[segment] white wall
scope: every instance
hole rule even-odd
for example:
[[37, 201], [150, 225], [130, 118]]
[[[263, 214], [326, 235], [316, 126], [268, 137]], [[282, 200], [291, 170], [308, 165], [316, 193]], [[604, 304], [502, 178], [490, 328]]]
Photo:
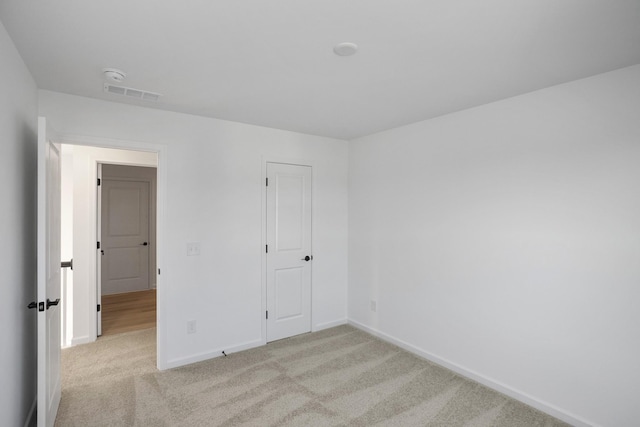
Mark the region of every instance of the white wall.
[[67, 290], [64, 308], [68, 321], [63, 346], [76, 345], [96, 340], [96, 202], [97, 198], [96, 187], [97, 162], [143, 166], [157, 166], [157, 153], [130, 151], [87, 146], [62, 144], [62, 163], [61, 167], [63, 200], [62, 209], [62, 260], [74, 259], [74, 269], [65, 271]]
[[0, 147], [2, 151], [0, 157], [0, 234], [2, 241], [0, 245], [0, 258], [2, 265], [2, 308], [0, 312], [0, 383], [2, 387], [0, 394], [0, 425], [13, 426], [23, 426], [27, 420], [36, 396], [36, 310], [27, 310], [27, 304], [36, 299], [36, 193], [37, 92], [35, 83], [1, 22], [0, 25]]
[[[200, 117], [123, 105], [45, 91], [39, 91], [40, 114], [47, 117], [55, 128], [62, 133], [156, 144], [165, 146], [165, 159], [160, 158], [159, 187], [162, 173], [166, 173], [166, 190], [164, 206], [164, 247], [160, 248], [159, 263], [162, 273], [159, 284], [159, 295], [164, 294], [166, 305], [164, 324], [165, 334], [160, 343], [167, 351], [161, 365], [168, 367], [216, 356], [221, 352], [261, 344], [264, 309], [262, 297], [262, 259], [264, 247], [262, 240], [262, 196], [264, 185], [262, 170], [264, 159], [299, 159], [312, 164], [314, 172], [313, 240], [314, 256], [313, 277], [312, 328], [317, 329], [346, 322], [347, 248], [347, 182], [348, 144], [343, 141]], [[186, 257], [186, 242], [201, 242], [201, 256]], [[186, 323], [190, 318], [197, 321], [197, 334], [186, 335]], [[160, 171], [164, 160], [167, 171]]]
[[[607, 426], [635, 426], [640, 418], [640, 327], [640, 66], [635, 66], [354, 140], [350, 143], [349, 186], [349, 319], [434, 359], [573, 422]], [[377, 312], [370, 311], [370, 299], [377, 299]]]

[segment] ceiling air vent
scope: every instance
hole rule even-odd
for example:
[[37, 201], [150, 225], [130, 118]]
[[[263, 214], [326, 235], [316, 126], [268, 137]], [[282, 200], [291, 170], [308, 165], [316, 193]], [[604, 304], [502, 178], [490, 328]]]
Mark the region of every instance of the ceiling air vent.
[[112, 85], [105, 82], [104, 87], [104, 92], [128, 97], [148, 101], [158, 101], [161, 96], [160, 94], [126, 87]]

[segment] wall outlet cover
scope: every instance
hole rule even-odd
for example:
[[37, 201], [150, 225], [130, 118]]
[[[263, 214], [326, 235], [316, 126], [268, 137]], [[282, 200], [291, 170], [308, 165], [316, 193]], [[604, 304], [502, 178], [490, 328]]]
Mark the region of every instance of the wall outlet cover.
[[200, 242], [189, 242], [191, 243], [187, 243], [187, 256], [196, 256], [200, 255]]
[[187, 321], [187, 332], [188, 334], [192, 334], [196, 332], [196, 321], [194, 320], [191, 320]]

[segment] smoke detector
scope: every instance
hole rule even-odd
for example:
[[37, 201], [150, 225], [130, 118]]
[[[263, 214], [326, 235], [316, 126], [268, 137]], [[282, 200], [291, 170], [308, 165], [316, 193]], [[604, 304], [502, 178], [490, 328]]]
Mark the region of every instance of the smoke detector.
[[334, 46], [333, 50], [336, 55], [341, 56], [349, 56], [353, 55], [357, 52], [358, 48], [358, 46], [354, 43], [348, 42], [344, 42], [338, 44]]
[[119, 83], [123, 82], [126, 76], [126, 73], [120, 70], [113, 68], [106, 68], [102, 70], [105, 77], [107, 79], [114, 82]]

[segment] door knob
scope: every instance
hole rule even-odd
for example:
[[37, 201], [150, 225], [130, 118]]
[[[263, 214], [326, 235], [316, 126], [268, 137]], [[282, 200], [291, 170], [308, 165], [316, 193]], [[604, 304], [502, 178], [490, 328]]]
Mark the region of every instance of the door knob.
[[308, 261], [313, 260], [313, 256], [308, 256], [308, 255], [303, 258], [300, 260]]
[[139, 245], [145, 246], [148, 246], [148, 242], [144, 242]]
[[46, 308], [49, 309], [51, 305], [52, 306], [57, 306], [59, 304], [60, 300], [59, 298], [54, 301], [47, 299], [46, 304]]

